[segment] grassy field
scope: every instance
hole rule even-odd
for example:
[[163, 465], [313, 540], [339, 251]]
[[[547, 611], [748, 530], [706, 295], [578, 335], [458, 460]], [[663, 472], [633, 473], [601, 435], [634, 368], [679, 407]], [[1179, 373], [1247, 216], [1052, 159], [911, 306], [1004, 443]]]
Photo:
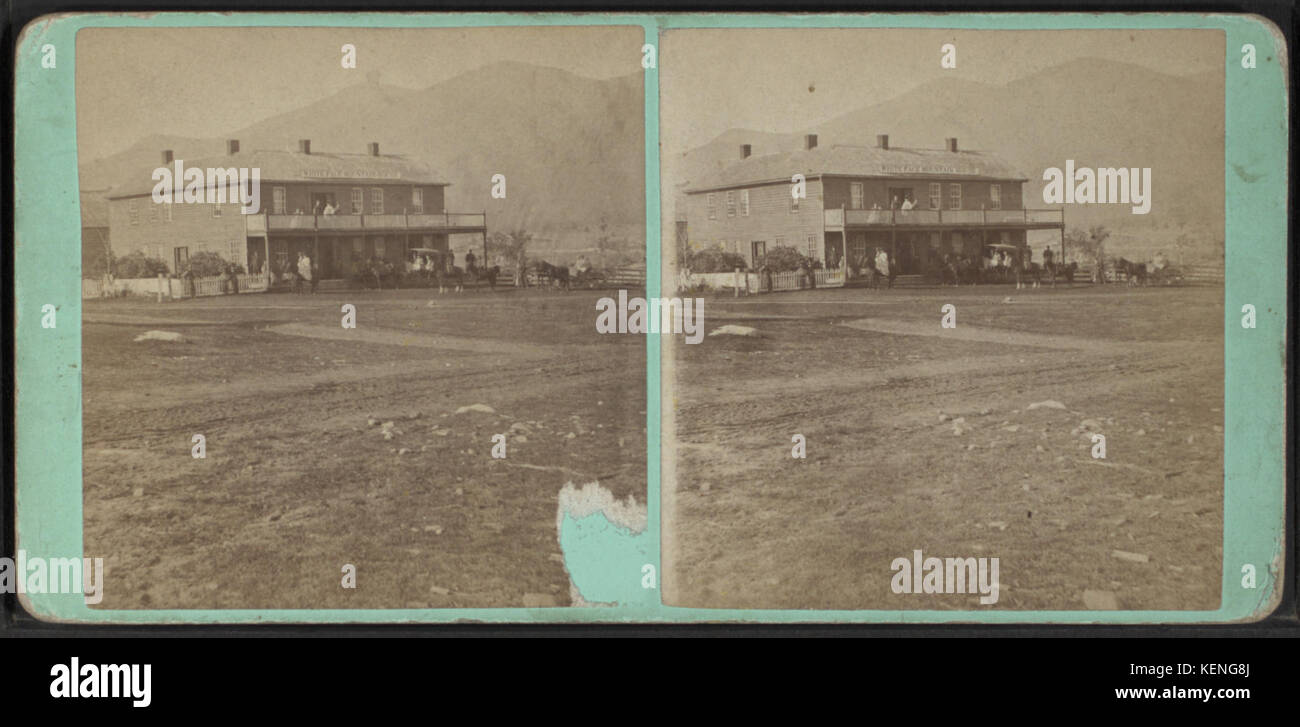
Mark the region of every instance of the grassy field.
[[[676, 372], [665, 412], [679, 444], [665, 459], [664, 508], [664, 595], [671, 606], [840, 609], [1215, 609], [1220, 599], [1223, 505], [1223, 291], [1212, 288], [1065, 287], [1022, 291], [993, 287], [876, 291], [841, 289], [710, 300], [705, 308], [709, 331], [726, 323], [754, 327], [761, 337], [711, 336], [701, 345], [672, 347]], [[981, 607], [975, 595], [892, 593], [890, 563], [917, 550], [935, 557], [999, 557], [1001, 592], [997, 605]], [[941, 329], [941, 306], [956, 307], [957, 329]], [[1106, 436], [1106, 459], [1091, 457], [1093, 432]], [[790, 456], [795, 433], [807, 437], [807, 459]], [[1055, 399], [1064, 409], [1028, 406]]]
[[[340, 292], [312, 296], [242, 295], [159, 304], [143, 300], [86, 301], [83, 326], [84, 524], [86, 553], [107, 558], [103, 608], [389, 608], [569, 605], [569, 590], [555, 533], [556, 495], [563, 484], [596, 481], [619, 497], [645, 502], [645, 339], [640, 336], [600, 336], [594, 330], [596, 292], [510, 291], [438, 295], [426, 291]], [[155, 329], [183, 334], [185, 342], [133, 341], [138, 334]], [[509, 433], [507, 459], [491, 459], [492, 434]], [[345, 331], [340, 324], [344, 302], [357, 306], [357, 329]], [[340, 588], [344, 563], [356, 566], [357, 589]], [[191, 436], [206, 436], [206, 459], [191, 458]], [[478, 403], [494, 411], [455, 412]]]

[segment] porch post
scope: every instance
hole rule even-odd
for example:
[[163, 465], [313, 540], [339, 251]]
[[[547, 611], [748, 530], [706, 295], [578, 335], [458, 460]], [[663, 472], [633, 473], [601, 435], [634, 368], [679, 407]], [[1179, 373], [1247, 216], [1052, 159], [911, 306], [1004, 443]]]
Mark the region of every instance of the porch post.
[[270, 261], [269, 238], [270, 227], [269, 224], [269, 214], [264, 208], [263, 212], [264, 220], [264, 246], [265, 252], [264, 261], [264, 274], [266, 278], [267, 290], [270, 290], [272, 282], [272, 275]]
[[896, 228], [892, 223], [892, 211], [891, 213], [891, 258], [890, 265], [891, 273], [896, 265]]
[[484, 267], [491, 267], [488, 258], [488, 252], [486, 236], [486, 212], [484, 209], [482, 217], [482, 224], [483, 228], [481, 232], [482, 237], [483, 253]]

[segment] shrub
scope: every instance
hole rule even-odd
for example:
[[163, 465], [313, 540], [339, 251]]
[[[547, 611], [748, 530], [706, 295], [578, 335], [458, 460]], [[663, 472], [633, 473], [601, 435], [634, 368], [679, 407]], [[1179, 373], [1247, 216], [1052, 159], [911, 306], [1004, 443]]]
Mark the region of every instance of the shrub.
[[114, 277], [126, 279], [141, 278], [152, 278], [161, 273], [166, 274], [170, 273], [167, 265], [162, 259], [146, 256], [143, 252], [135, 251], [114, 260]]
[[[209, 251], [200, 251], [190, 256], [188, 263], [196, 277], [214, 277], [224, 274], [230, 263], [219, 255]], [[245, 272], [243, 266], [235, 265], [236, 271], [240, 275]]]
[[798, 270], [806, 266], [812, 268], [812, 260], [792, 247], [786, 246], [779, 246], [769, 249], [760, 264], [765, 265], [771, 272], [782, 272]]
[[687, 258], [686, 266], [692, 273], [705, 273], [732, 272], [737, 268], [746, 269], [748, 266], [744, 258], [737, 254], [728, 252], [718, 249], [706, 249], [692, 252]]

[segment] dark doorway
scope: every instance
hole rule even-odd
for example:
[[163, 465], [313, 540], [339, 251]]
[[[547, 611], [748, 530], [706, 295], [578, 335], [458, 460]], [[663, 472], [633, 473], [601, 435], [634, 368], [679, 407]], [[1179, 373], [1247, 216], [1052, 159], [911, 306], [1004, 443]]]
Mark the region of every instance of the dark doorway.
[[913, 188], [909, 187], [905, 188], [901, 187], [890, 187], [888, 190], [891, 207], [895, 209], [901, 208], [905, 200], [911, 200], [913, 208], [916, 204], [916, 200], [913, 192]]
[[334, 193], [311, 193], [311, 213], [316, 214], [324, 214], [327, 207], [332, 207], [337, 211], [337, 204]]

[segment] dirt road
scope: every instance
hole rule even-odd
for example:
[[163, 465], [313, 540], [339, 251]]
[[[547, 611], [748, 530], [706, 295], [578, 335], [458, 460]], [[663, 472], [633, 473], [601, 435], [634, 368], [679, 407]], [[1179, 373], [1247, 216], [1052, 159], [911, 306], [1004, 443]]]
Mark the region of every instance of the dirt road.
[[[1005, 288], [896, 291], [833, 290], [710, 301], [708, 330], [729, 322], [755, 327], [762, 337], [713, 336], [700, 346], [676, 346], [674, 417], [679, 446], [664, 464], [678, 479], [665, 485], [665, 599], [674, 606], [837, 609], [1083, 609], [1086, 599], [1128, 609], [1214, 609], [1219, 603], [1222, 529], [1222, 291], [1204, 288], [1130, 290], [1081, 288], [1016, 292]], [[893, 593], [890, 563], [919, 549], [935, 557], [999, 557], [1002, 587], [998, 604], [982, 607], [974, 595]], [[957, 329], [941, 329], [941, 306], [956, 305]], [[791, 457], [795, 434], [807, 438], [807, 459]], [[1094, 433], [1106, 437], [1106, 458], [1093, 458]], [[1029, 407], [1050, 399], [1065, 408]]]
[[[438, 297], [423, 290], [306, 295], [250, 295], [169, 303], [88, 301], [83, 336], [85, 552], [107, 558], [103, 608], [388, 608], [568, 605], [569, 592], [555, 533], [556, 494], [565, 483], [597, 480], [617, 496], [645, 501], [644, 338], [595, 334], [593, 293], [501, 292]], [[180, 332], [186, 342], [132, 341], [150, 328]], [[340, 324], [342, 303], [356, 305], [358, 328], [346, 331]], [[492, 434], [508, 434], [507, 459], [491, 459]], [[357, 589], [341, 589], [343, 564], [356, 566]], [[191, 436], [206, 436], [206, 459], [191, 458]], [[455, 411], [478, 403], [494, 411]]]

